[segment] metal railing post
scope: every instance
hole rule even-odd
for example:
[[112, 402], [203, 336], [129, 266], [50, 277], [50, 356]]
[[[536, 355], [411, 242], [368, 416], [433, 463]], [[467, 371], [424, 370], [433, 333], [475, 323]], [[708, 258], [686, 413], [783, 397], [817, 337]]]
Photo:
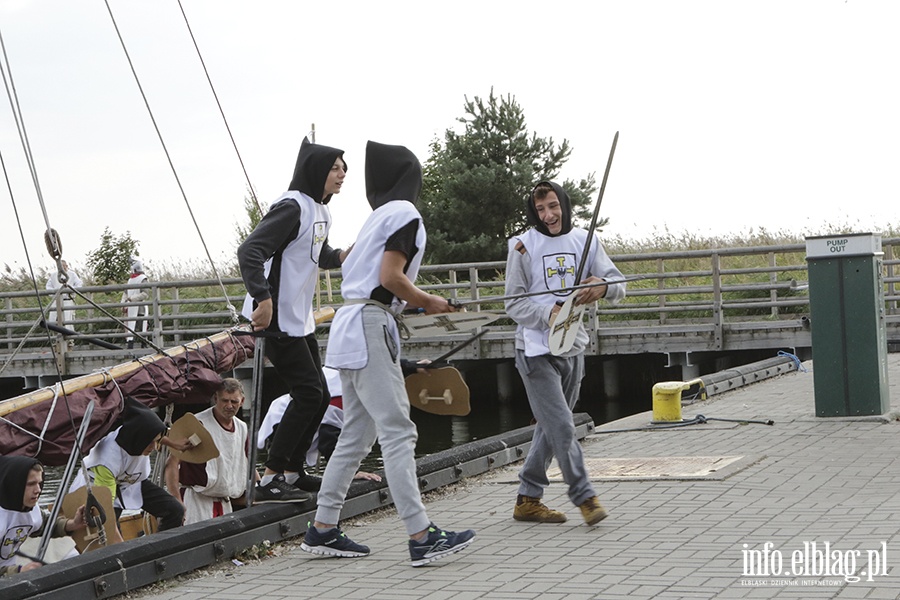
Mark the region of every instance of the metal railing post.
[[711, 256], [713, 296], [714, 345], [716, 350], [721, 350], [724, 345], [724, 322], [722, 290], [720, 257], [719, 253], [714, 251]]
[[[658, 299], [658, 305], [660, 309], [659, 318], [659, 324], [665, 324], [667, 317], [667, 312], [663, 310], [665, 307], [667, 298], [666, 294], [659, 294]], [[660, 274], [665, 272], [665, 266], [663, 257], [656, 260], [657, 266], [657, 270]], [[665, 278], [661, 278], [657, 280], [658, 288], [662, 289], [665, 288]]]
[[[13, 306], [11, 297], [7, 297], [5, 300], [5, 308], [7, 312], [5, 321], [6, 320], [7, 325], [6, 332], [7, 338], [11, 340], [13, 336], [13, 329], [12, 325], [14, 321], [12, 310]], [[11, 350], [15, 348], [15, 343], [10, 340], [7, 344], [7, 348]]]
[[[180, 314], [180, 288], [174, 286], [173, 291], [173, 299], [175, 302], [172, 307], [172, 315], [174, 317]], [[180, 328], [181, 320], [177, 318], [172, 318], [173, 335], [173, 339], [176, 344], [181, 343], [182, 339], [182, 336], [180, 332]]]
[[[774, 285], [777, 281], [777, 275], [775, 268], [777, 265], [776, 256], [775, 252], [769, 252], [768, 257], [769, 265], [772, 269], [769, 275], [769, 283]], [[774, 304], [771, 308], [771, 315], [776, 318], [779, 314], [779, 310], [776, 304], [778, 297], [777, 290], [773, 287], [769, 293], [770, 301]]]
[[449, 272], [449, 281], [453, 286], [450, 292], [450, 297], [453, 299], [458, 299], [458, 292], [456, 286], [458, 283], [457, 273], [456, 269], [451, 269]]
[[162, 324], [160, 316], [160, 286], [154, 282], [151, 287], [151, 296], [152, 300], [151, 307], [153, 312], [152, 319], [152, 324], [153, 328], [152, 333], [152, 339], [155, 345], [162, 347], [163, 345], [163, 337]]
[[[886, 272], [886, 278], [893, 278], [895, 273], [894, 266], [892, 262], [894, 259], [894, 246], [889, 244], [883, 247]], [[887, 307], [888, 315], [897, 312], [898, 304], [897, 300], [890, 300]], [[896, 296], [897, 290], [896, 285], [894, 281], [890, 281], [888, 284], [887, 294], [892, 297]]]

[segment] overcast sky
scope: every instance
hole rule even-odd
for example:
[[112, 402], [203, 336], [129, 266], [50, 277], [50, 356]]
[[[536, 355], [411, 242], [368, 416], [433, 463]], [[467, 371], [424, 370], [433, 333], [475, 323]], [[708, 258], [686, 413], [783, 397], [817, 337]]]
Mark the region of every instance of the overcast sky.
[[[574, 150], [561, 178], [576, 179], [594, 171], [600, 180], [614, 132], [621, 134], [601, 213], [612, 220], [604, 234], [639, 238], [663, 231], [726, 235], [760, 229], [818, 234], [828, 224], [874, 229], [900, 225], [900, 34], [900, 3], [888, 0], [610, 1], [301, 2], [294, 0], [181, 0], [251, 182], [263, 203], [271, 203], [288, 185], [300, 141], [315, 123], [317, 141], [346, 150], [348, 182], [333, 202], [332, 246], [351, 243], [369, 211], [364, 195], [364, 150], [367, 139], [408, 146], [425, 162], [430, 141], [457, 125], [466, 97], [512, 94], [524, 110], [529, 129], [541, 136], [569, 140]], [[103, 0], [0, 0], [0, 26], [50, 224], [61, 233], [65, 258], [80, 266], [107, 226], [115, 234], [131, 231], [149, 268], [164, 262], [207, 261], [197, 233]], [[176, 0], [108, 0], [204, 240], [219, 265], [234, 255], [234, 224], [244, 218], [245, 178]], [[33, 262], [45, 268], [51, 264], [42, 239], [44, 220], [4, 92], [0, 106], [0, 148]], [[24, 252], [6, 185], [0, 193], [0, 266], [25, 267]]]

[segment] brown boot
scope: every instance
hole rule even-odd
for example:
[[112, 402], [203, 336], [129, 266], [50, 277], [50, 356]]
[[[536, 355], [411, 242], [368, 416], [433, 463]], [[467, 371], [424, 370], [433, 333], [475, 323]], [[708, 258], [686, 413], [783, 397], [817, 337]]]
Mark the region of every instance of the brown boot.
[[566, 521], [567, 517], [561, 512], [549, 508], [542, 503], [540, 499], [521, 495], [518, 495], [514, 511], [513, 518], [519, 521], [527, 521], [547, 523], [561, 523]]
[[603, 507], [596, 496], [594, 496], [589, 498], [579, 505], [579, 508], [587, 525], [592, 526], [598, 523], [609, 515]]

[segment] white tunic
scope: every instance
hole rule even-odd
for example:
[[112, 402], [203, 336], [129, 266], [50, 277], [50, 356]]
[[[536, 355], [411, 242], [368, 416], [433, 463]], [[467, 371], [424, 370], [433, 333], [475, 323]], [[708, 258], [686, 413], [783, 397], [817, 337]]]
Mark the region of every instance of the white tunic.
[[[533, 296], [528, 299], [532, 303], [548, 307], [559, 301], [564, 301], [572, 292], [571, 288], [577, 284], [575, 277], [588, 234], [584, 229], [574, 228], [566, 234], [552, 237], [544, 235], [533, 228], [509, 240], [510, 252], [514, 252], [519, 241], [524, 245], [529, 257], [530, 270], [527, 274], [527, 292], [554, 291], [550, 293]], [[621, 279], [622, 275], [605, 253], [598, 238], [594, 235], [589, 253], [581, 279], [593, 276], [609, 279]], [[517, 337], [523, 339], [525, 354], [530, 357], [549, 354], [549, 325], [543, 324], [537, 328], [518, 324]], [[610, 286], [607, 293], [607, 300], [614, 303], [624, 296], [624, 284]], [[583, 327], [580, 323], [574, 348], [583, 348], [588, 339]]]
[[[121, 428], [117, 428], [98, 442], [83, 461], [93, 482], [95, 474], [90, 469], [97, 466], [104, 466], [111, 471], [117, 483], [118, 493], [114, 501], [114, 507], [129, 509], [140, 509], [144, 503], [141, 491], [141, 482], [150, 477], [151, 467], [149, 456], [132, 456], [126, 453], [124, 449], [116, 443], [116, 436]], [[70, 488], [70, 492], [85, 486], [83, 472], [79, 470]]]
[[[83, 281], [73, 269], [65, 271], [68, 278], [67, 283], [68, 286], [75, 289], [83, 287]], [[57, 272], [51, 271], [50, 276], [47, 281], [45, 289], [53, 291], [59, 289], [62, 285], [58, 280]], [[69, 308], [74, 308], [75, 304], [73, 294], [67, 292], [63, 294], [62, 301], [63, 306]], [[48, 314], [48, 322], [57, 323], [57, 317], [55, 303], [51, 305], [51, 309]], [[75, 317], [75, 310], [63, 310], [63, 319], [68, 322], [73, 321]]]
[[[360, 231], [357, 242], [343, 264], [341, 294], [345, 300], [369, 299], [374, 290], [380, 286], [380, 272], [387, 240], [411, 221], [417, 218], [419, 223], [416, 240], [418, 250], [409, 265], [405, 276], [413, 283], [416, 279], [425, 247], [426, 235], [420, 214], [413, 204], [405, 200], [395, 200], [386, 203], [372, 212]], [[368, 362], [368, 352], [363, 333], [362, 311], [364, 304], [350, 304], [342, 307], [338, 310], [332, 323], [326, 355], [326, 366], [338, 369], [362, 369]], [[399, 334], [396, 324], [392, 320], [389, 333], [395, 338], [396, 347], [400, 346]], [[406, 303], [395, 298], [391, 310], [396, 314], [402, 311]]]
[[[305, 194], [297, 191], [288, 191], [274, 202], [293, 199], [301, 209], [300, 228], [296, 238], [289, 242], [280, 256], [277, 298], [278, 325], [281, 331], [295, 337], [303, 337], [314, 332], [316, 326], [313, 311], [313, 302], [318, 280], [318, 260], [331, 226], [331, 214], [327, 205], [317, 203]], [[253, 310], [253, 298], [247, 294], [241, 313], [249, 320]], [[269, 258], [263, 266], [267, 280], [273, 267], [273, 259]]]
[[207, 482], [205, 486], [195, 485], [185, 488], [183, 498], [186, 509], [186, 517], [185, 524], [195, 523], [212, 517], [214, 502], [221, 501], [224, 515], [232, 512], [230, 499], [243, 495], [246, 490], [249, 459], [246, 452], [248, 433], [247, 425], [239, 419], [233, 419], [235, 431], [227, 431], [216, 421], [212, 407], [194, 415], [208, 431], [219, 452], [219, 456], [205, 463]]
[[25, 512], [13, 511], [0, 508], [0, 550], [0, 567], [12, 566], [17, 564], [15, 553], [29, 536], [38, 532], [43, 524], [43, 515], [39, 507], [35, 506], [31, 511]]
[[[146, 288], [131, 287], [123, 292], [121, 302], [128, 302], [129, 304], [126, 308], [126, 314], [129, 320], [126, 321], [125, 325], [132, 330], [141, 332], [142, 333], [147, 332], [150, 326], [147, 320], [143, 320], [139, 325], [135, 319], [140, 316], [147, 316], [149, 313], [149, 307], [145, 304], [140, 304], [147, 300], [150, 296], [149, 290]], [[130, 286], [137, 286], [145, 282], [148, 278], [145, 274], [141, 273], [131, 277], [127, 283]], [[126, 339], [130, 340], [134, 337], [128, 331]]]

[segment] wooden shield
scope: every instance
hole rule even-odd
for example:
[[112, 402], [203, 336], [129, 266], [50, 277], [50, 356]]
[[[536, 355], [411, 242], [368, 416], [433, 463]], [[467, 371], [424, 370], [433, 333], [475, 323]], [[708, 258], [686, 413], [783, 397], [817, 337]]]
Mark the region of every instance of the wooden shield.
[[426, 373], [415, 373], [406, 377], [406, 388], [411, 406], [432, 414], [464, 416], [470, 413], [469, 388], [463, 380], [458, 370], [452, 367], [443, 367], [434, 369], [428, 369]]
[[[92, 486], [93, 495], [104, 509], [106, 518], [103, 528], [106, 534], [106, 545], [116, 544], [116, 515], [114, 510], [112, 497], [109, 489], [102, 486]], [[91, 527], [72, 532], [72, 538], [79, 553], [82, 553], [104, 547], [100, 544], [96, 529]], [[70, 519], [74, 518], [79, 507], [85, 504], [87, 497], [87, 487], [82, 487], [64, 496], [61, 509], [64, 515]]]
[[180, 440], [186, 438], [194, 442], [194, 447], [184, 451], [169, 448], [169, 453], [185, 462], [202, 464], [219, 456], [219, 451], [208, 431], [192, 413], [186, 413], [173, 424], [166, 436], [173, 440]]
[[565, 302], [550, 325], [549, 343], [549, 349], [554, 356], [559, 356], [569, 351], [574, 345], [586, 305], [574, 306], [576, 294], [569, 295]]
[[460, 311], [431, 315], [417, 315], [404, 317], [403, 321], [411, 336], [423, 337], [459, 333], [469, 331], [488, 324], [506, 316], [504, 312], [482, 311]]
[[314, 320], [317, 325], [322, 323], [327, 322], [332, 320], [335, 314], [335, 309], [331, 307], [326, 307], [314, 310]]

